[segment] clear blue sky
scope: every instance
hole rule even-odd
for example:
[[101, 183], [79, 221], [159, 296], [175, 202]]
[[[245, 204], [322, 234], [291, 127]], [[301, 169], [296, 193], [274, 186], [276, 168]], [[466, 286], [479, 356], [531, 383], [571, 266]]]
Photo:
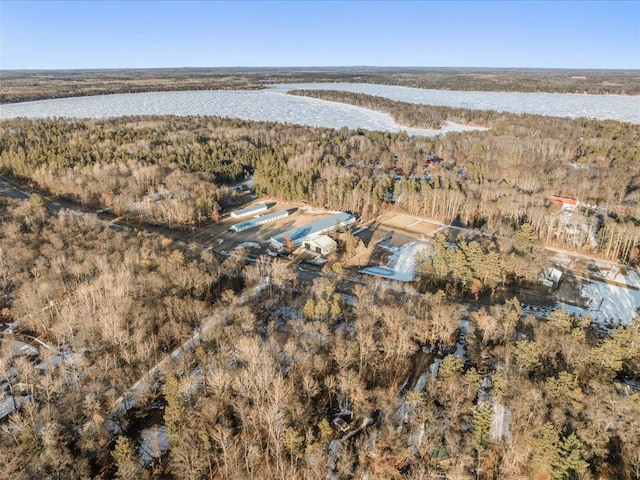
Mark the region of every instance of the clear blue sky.
[[640, 0], [619, 1], [463, 2], [379, 1], [274, 2], [270, 1], [239, 2], [105, 1], [22, 1], [0, 0], [0, 69], [11, 69], [260, 66], [464, 66], [479, 67], [640, 68]]

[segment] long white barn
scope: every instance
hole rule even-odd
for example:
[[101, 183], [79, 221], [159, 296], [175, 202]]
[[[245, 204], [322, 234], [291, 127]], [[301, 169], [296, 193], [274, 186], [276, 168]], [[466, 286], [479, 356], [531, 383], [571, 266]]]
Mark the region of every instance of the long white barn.
[[255, 206], [248, 207], [231, 212], [230, 215], [233, 218], [239, 218], [247, 216], [256, 215], [261, 212], [265, 211], [269, 208], [267, 204], [263, 203], [264, 204], [253, 205]]
[[261, 225], [289, 216], [290, 214], [289, 210], [282, 210], [259, 216], [254, 218], [234, 225], [229, 228], [229, 231], [239, 232], [253, 228], [255, 228]]

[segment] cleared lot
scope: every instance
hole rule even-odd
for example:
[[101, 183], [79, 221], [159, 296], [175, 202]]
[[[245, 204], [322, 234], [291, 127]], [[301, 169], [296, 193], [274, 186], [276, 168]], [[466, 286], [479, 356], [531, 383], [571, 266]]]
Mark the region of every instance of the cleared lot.
[[232, 250], [239, 245], [246, 244], [261, 244], [262, 250], [266, 250], [266, 243], [272, 237], [288, 230], [308, 224], [320, 219], [330, 216], [333, 212], [326, 212], [321, 210], [310, 208], [303, 204], [299, 203], [276, 202], [269, 199], [257, 199], [249, 205], [256, 205], [265, 201], [272, 205], [264, 214], [282, 210], [288, 210], [292, 213], [288, 216], [245, 231], [233, 232], [228, 231], [231, 226], [247, 220], [248, 218], [239, 219], [225, 216], [222, 221], [208, 228], [203, 232], [199, 233], [197, 237], [200, 241], [204, 241], [207, 247], [212, 247], [219, 252]]
[[395, 213], [388, 213], [379, 218], [379, 228], [382, 228], [386, 230], [399, 230], [416, 238], [429, 237], [434, 237], [436, 232], [444, 228], [442, 225], [425, 219], [405, 214]]

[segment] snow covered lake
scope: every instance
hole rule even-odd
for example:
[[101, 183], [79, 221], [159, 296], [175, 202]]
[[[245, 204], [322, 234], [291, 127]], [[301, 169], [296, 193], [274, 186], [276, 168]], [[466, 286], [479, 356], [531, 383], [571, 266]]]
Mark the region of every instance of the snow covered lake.
[[259, 91], [205, 91], [157, 92], [66, 98], [0, 105], [0, 119], [9, 119], [19, 117], [36, 118], [59, 117], [84, 118], [100, 118], [137, 115], [210, 115], [248, 120], [283, 122], [303, 125], [334, 128], [343, 127], [392, 132], [407, 131], [410, 135], [431, 136], [452, 131], [478, 130], [479, 128], [450, 123], [439, 130], [432, 130], [404, 127], [396, 124], [391, 115], [346, 104], [288, 95], [283, 91], [263, 90]]
[[325, 83], [303, 83], [299, 84], [279, 84], [262, 91], [203, 91], [157, 92], [66, 98], [0, 105], [0, 120], [18, 117], [39, 118], [53, 117], [100, 118], [133, 115], [211, 115], [249, 120], [286, 122], [304, 125], [337, 128], [343, 127], [394, 132], [405, 130], [412, 135], [429, 136], [450, 131], [472, 130], [476, 128], [451, 123], [438, 131], [403, 127], [396, 124], [390, 115], [346, 104], [288, 95], [287, 91], [298, 88], [343, 90], [381, 96], [406, 102], [478, 109], [492, 109], [503, 111], [535, 113], [547, 115], [621, 120], [640, 124], [640, 96], [594, 95], [492, 92], [474, 92], [431, 90], [371, 84]]
[[379, 96], [403, 102], [484, 110], [492, 110], [576, 118], [583, 117], [617, 120], [640, 124], [640, 96], [573, 94], [545, 93], [498, 92], [462, 91], [432, 90], [387, 85], [348, 83], [295, 83], [272, 85], [273, 90], [286, 92], [293, 89], [338, 90]]

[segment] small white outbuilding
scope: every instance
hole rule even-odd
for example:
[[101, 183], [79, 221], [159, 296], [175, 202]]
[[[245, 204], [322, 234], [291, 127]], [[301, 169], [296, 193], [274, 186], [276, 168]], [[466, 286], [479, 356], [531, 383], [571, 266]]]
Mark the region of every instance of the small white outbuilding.
[[552, 288], [557, 288], [559, 284], [562, 277], [562, 272], [555, 268], [544, 268], [542, 274], [540, 275], [538, 280], [540, 284]]
[[335, 251], [337, 247], [337, 243], [330, 237], [326, 235], [322, 235], [314, 238], [303, 240], [303, 247], [306, 249], [319, 254], [323, 256], [327, 255]]

